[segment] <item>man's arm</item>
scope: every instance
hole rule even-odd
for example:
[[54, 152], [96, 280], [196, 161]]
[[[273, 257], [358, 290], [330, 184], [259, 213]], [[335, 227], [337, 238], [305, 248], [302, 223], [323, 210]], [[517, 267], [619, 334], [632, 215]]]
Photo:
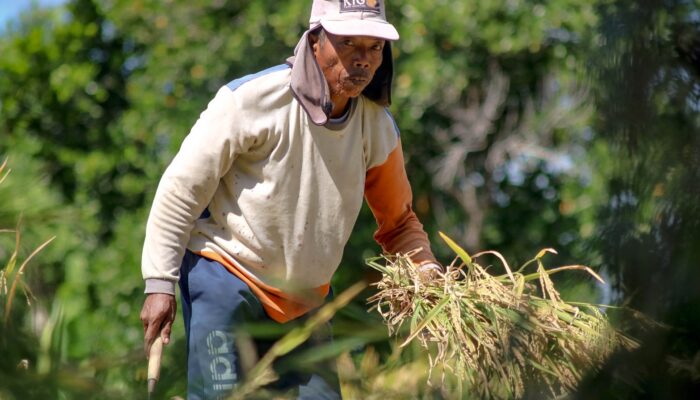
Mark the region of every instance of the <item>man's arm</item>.
[[365, 197], [369, 206], [375, 217], [378, 227], [374, 237], [384, 251], [391, 254], [408, 252], [420, 248], [422, 249], [411, 257], [413, 262], [420, 265], [431, 264], [439, 265], [430, 249], [430, 243], [422, 225], [412, 209], [412, 191], [406, 174], [401, 144], [399, 141], [384, 163], [369, 169], [366, 176], [365, 189]]
[[236, 154], [247, 150], [245, 140], [238, 135], [234, 134], [237, 105], [235, 95], [225, 86], [217, 94], [195, 124], [183, 142], [180, 149], [164, 173], [159, 183], [153, 202], [146, 227], [146, 235], [142, 257], [142, 272], [146, 285], [146, 293], [162, 293], [175, 294], [175, 287], [179, 274], [179, 268], [195, 221], [209, 204], [217, 189], [221, 178], [228, 170]]
[[175, 286], [179, 276], [179, 269], [195, 221], [209, 204], [217, 189], [220, 179], [228, 170], [236, 155], [248, 150], [249, 139], [236, 133], [235, 117], [238, 107], [237, 100], [230, 89], [223, 87], [209, 104], [185, 139], [179, 151], [164, 173], [159, 184], [148, 219], [142, 257], [142, 274], [145, 281], [147, 294], [141, 314], [144, 327], [145, 347], [147, 351], [158, 334], [162, 334], [165, 343], [169, 342], [169, 336], [176, 309]]

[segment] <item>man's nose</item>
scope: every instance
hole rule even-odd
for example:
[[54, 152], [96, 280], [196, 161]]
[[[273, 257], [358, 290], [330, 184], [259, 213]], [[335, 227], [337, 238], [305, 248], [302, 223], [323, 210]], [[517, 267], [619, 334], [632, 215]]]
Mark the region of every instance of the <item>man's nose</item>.
[[358, 50], [355, 54], [353, 60], [353, 65], [357, 68], [361, 68], [365, 69], [369, 68], [369, 60], [366, 51]]

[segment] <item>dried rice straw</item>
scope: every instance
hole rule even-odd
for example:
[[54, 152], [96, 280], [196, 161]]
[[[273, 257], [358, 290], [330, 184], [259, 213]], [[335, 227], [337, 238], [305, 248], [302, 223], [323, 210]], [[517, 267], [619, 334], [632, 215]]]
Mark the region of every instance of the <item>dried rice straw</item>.
[[[433, 280], [425, 282], [420, 279], [418, 268], [410, 260], [410, 254], [380, 257], [369, 261], [369, 265], [383, 273], [383, 278], [376, 285], [379, 292], [369, 299], [386, 323], [390, 334], [397, 335], [408, 325], [411, 330], [402, 347], [415, 339], [429, 352], [431, 374], [435, 367], [441, 367], [443, 383], [446, 371], [457, 378], [459, 398], [462, 390], [461, 383], [465, 382], [471, 393], [490, 398], [504, 398], [523, 397], [527, 385], [529, 395], [532, 390], [551, 396], [560, 396], [574, 389], [586, 370], [598, 368], [616, 348], [634, 348], [639, 345], [636, 341], [613, 328], [595, 304], [571, 303], [562, 300], [549, 275], [566, 270], [582, 270], [601, 282], [601, 278], [587, 266], [573, 265], [546, 270], [541, 260], [547, 253], [556, 253], [551, 249], [544, 249], [517, 271], [512, 271], [503, 256], [494, 251], [485, 251], [471, 257], [446, 235], [439, 233], [459, 257]], [[473, 260], [487, 254], [494, 255], [500, 260], [507, 272], [495, 277]], [[537, 265], [537, 273], [524, 274], [523, 269], [533, 263]], [[539, 282], [539, 296], [534, 280]]]

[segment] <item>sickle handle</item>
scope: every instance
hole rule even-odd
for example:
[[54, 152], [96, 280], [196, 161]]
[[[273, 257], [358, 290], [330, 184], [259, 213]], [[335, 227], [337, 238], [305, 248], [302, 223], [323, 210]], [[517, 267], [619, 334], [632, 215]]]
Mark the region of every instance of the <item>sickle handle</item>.
[[156, 383], [159, 379], [162, 353], [163, 347], [163, 342], [162, 338], [159, 334], [158, 336], [154, 341], [149, 351], [148, 368], [147, 378], [148, 384], [148, 392], [150, 395], [154, 391]]

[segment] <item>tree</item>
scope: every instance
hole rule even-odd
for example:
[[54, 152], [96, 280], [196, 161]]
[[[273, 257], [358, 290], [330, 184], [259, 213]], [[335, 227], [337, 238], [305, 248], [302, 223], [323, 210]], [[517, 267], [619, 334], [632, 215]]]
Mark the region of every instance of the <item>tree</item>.
[[651, 398], [696, 397], [700, 392], [697, 361], [700, 356], [700, 347], [695, 335], [700, 326], [697, 310], [700, 306], [700, 271], [697, 267], [700, 259], [700, 184], [700, 120], [698, 114], [700, 99], [700, 73], [697, 62], [700, 49], [700, 25], [697, 20], [699, 2], [679, 0], [669, 2], [653, 1], [637, 2], [619, 1], [599, 6], [601, 45], [592, 61], [599, 83], [595, 89], [599, 113], [596, 129], [610, 150], [610, 163], [605, 164], [603, 172], [607, 178], [608, 201], [599, 208], [596, 248], [604, 261], [604, 267], [614, 278], [615, 287], [623, 302], [669, 325], [665, 328], [640, 333], [644, 344], [638, 351], [613, 358], [603, 372], [591, 378], [581, 392], [581, 397]]

